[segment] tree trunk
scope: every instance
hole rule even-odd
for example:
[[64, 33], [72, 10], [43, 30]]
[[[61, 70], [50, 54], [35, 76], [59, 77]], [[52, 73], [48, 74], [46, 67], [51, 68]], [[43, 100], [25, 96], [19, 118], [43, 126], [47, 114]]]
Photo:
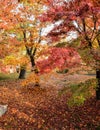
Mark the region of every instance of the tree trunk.
[[35, 61], [33, 56], [30, 56], [31, 66], [32, 67], [31, 71], [33, 71], [33, 69], [35, 66]]
[[25, 79], [26, 69], [25, 68], [21, 68], [19, 75], [19, 79]]
[[[32, 67], [31, 70], [33, 72], [37, 75], [38, 75], [38, 70], [35, 64], [34, 56], [30, 56], [31, 66]], [[38, 81], [36, 81], [34, 85], [35, 87], [39, 87], [40, 86]]]
[[100, 69], [97, 69], [96, 72], [97, 83], [96, 94], [96, 99], [99, 100], [100, 100]]

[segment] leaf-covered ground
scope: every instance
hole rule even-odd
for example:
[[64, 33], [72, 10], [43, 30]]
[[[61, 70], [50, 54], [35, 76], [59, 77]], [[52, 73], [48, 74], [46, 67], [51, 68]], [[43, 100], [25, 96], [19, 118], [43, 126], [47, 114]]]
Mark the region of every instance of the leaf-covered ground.
[[[8, 111], [1, 117], [0, 118], [0, 130], [15, 129], [39, 130], [99, 130], [100, 128], [100, 101], [96, 101], [95, 99], [95, 95], [88, 99], [87, 99], [83, 105], [74, 107], [70, 107], [67, 105], [67, 101], [71, 95], [70, 91], [60, 95], [59, 94], [60, 89], [70, 84], [71, 83], [78, 83], [81, 81], [85, 82], [84, 81], [90, 78], [94, 78], [92, 76], [82, 75], [74, 74], [76, 75], [69, 75], [69, 76], [65, 74], [64, 75], [60, 74], [55, 75], [53, 74], [48, 77], [45, 74], [41, 79], [41, 86], [39, 87], [35, 87], [35, 88], [31, 86], [27, 87], [22, 87], [21, 85], [21, 81], [17, 80], [14, 80], [0, 81], [0, 104], [8, 104]], [[94, 91], [92, 89], [93, 93], [94, 95]]]

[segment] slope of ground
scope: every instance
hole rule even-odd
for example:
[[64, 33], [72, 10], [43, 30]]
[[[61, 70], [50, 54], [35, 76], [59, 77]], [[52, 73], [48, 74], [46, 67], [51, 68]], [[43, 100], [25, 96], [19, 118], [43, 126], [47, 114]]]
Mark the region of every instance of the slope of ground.
[[94, 130], [98, 129], [99, 130], [100, 118], [100, 112], [99, 108], [100, 104], [100, 101], [96, 101], [94, 96], [87, 100], [83, 105], [76, 107], [71, 107], [73, 108], [68, 107], [67, 102], [70, 96], [70, 92], [64, 94], [60, 96], [58, 94], [58, 90], [63, 89], [61, 88], [68, 85], [71, 83], [78, 83], [81, 81], [85, 82], [84, 81], [90, 78], [92, 78], [95, 76], [79, 75], [77, 74], [73, 75], [69, 75], [63, 74], [65, 75], [59, 74], [54, 74], [54, 73], [49, 75], [49, 78], [45, 75], [41, 77], [41, 86], [35, 88], [31, 86], [29, 88], [20, 86], [21, 81], [17, 80], [13, 80], [3, 81], [0, 82], [0, 104], [8, 104], [8, 111], [1, 117], [0, 118], [0, 128], [1, 130], [14, 129], [18, 129], [39, 130]]

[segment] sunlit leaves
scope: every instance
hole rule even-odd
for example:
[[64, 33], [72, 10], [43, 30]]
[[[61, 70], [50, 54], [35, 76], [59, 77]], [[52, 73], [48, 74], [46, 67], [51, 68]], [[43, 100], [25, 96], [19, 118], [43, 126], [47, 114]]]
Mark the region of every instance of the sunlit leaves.
[[18, 62], [17, 58], [11, 55], [12, 56], [7, 56], [4, 60], [4, 64], [9, 65], [17, 65], [18, 63]]
[[21, 57], [19, 57], [19, 63], [21, 66], [26, 65], [29, 63], [29, 58], [25, 55]]
[[77, 52], [72, 48], [59, 48], [56, 47], [48, 49], [45, 53], [44, 51], [44, 59], [39, 61], [37, 61], [37, 64], [40, 70], [40, 72], [48, 72], [56, 68], [62, 69], [63, 68], [70, 68], [74, 66], [74, 67], [80, 64], [81, 60], [81, 59]]
[[99, 48], [99, 44], [97, 40], [98, 39], [95, 39], [92, 45], [94, 49], [95, 48]]
[[[100, 6], [99, 0], [95, 2], [96, 1], [90, 0], [85, 0], [87, 1], [82, 0], [76, 1], [78, 0], [62, 2], [62, 3], [60, 6], [60, 0], [57, 1], [59, 3], [57, 6], [55, 3], [55, 1], [48, 1], [48, 8], [44, 14], [40, 17], [41, 21], [44, 22], [55, 23], [59, 21], [62, 21], [62, 23], [57, 26], [53, 26], [55, 27], [49, 32], [47, 36], [50, 38], [52, 42], [54, 41], [58, 41], [63, 38], [69, 36], [70, 33], [69, 32], [73, 31], [77, 32], [77, 37], [81, 39], [80, 40], [82, 44], [80, 45], [81, 51], [88, 47], [91, 49], [98, 48], [99, 48], [100, 39], [98, 39], [99, 35], [99, 31], [100, 15], [100, 11], [99, 4]], [[93, 61], [93, 65], [94, 64], [94, 60], [96, 60], [96, 55], [93, 53], [91, 53], [93, 58], [93, 55], [95, 55], [95, 57]], [[91, 55], [87, 55], [86, 58], [90, 56], [91, 58]], [[98, 58], [98, 55], [97, 56]]]
[[40, 80], [38, 75], [33, 72], [34, 73], [32, 73], [24, 80], [23, 80], [21, 84], [23, 85], [21, 86], [27, 86], [34, 87], [35, 84], [39, 84], [39, 80]]

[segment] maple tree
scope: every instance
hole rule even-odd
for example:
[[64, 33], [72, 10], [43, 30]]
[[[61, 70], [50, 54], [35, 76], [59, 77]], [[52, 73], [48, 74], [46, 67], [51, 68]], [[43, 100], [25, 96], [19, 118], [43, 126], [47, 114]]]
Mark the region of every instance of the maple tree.
[[96, 76], [98, 81], [98, 84], [96, 92], [96, 98], [99, 99], [100, 99], [100, 67], [99, 69], [100, 54], [99, 50], [100, 46], [100, 26], [99, 28], [100, 20], [100, 4], [99, 0], [98, 1], [86, 0], [87, 1], [81, 0], [65, 1], [58, 0], [56, 1], [48, 0], [46, 6], [47, 6], [47, 10], [46, 11], [40, 19], [44, 22], [55, 23], [59, 21], [60, 23], [57, 25], [53, 24], [55, 25], [53, 29], [48, 33], [48, 37], [50, 37], [52, 41], [54, 40], [58, 40], [64, 38], [70, 34], [69, 32], [75, 32], [78, 38], [80, 38], [81, 44], [83, 49], [88, 48], [88, 50], [93, 57], [93, 61], [95, 61], [96, 72]]
[[[26, 55], [28, 55], [30, 60], [31, 66], [32, 67], [31, 70], [35, 72], [36, 69], [35, 58], [37, 50], [39, 50], [39, 48], [41, 48], [39, 45], [42, 39], [41, 33], [42, 29], [42, 25], [41, 24], [37, 18], [37, 17], [43, 9], [43, 5], [40, 3], [36, 3], [39, 1], [32, 2], [34, 1], [19, 1], [19, 3], [21, 2], [23, 6], [19, 8], [20, 14], [19, 12], [16, 16], [15, 14], [15, 19], [17, 19], [17, 25], [18, 26], [14, 27], [14, 31], [17, 35], [21, 34], [20, 35], [19, 39], [22, 46], [24, 46], [24, 47], [26, 51]], [[20, 72], [19, 78], [24, 78], [25, 72], [26, 71], [24, 67], [22, 65], [21, 69], [22, 68]]]
[[[40, 52], [43, 48], [42, 45], [39, 45], [42, 39], [41, 33], [42, 31], [42, 26], [40, 22], [37, 18], [38, 15], [43, 11], [43, 7], [42, 3], [37, 3], [40, 1], [35, 1], [36, 2], [32, 3], [34, 1], [27, 2], [28, 1], [19, 1], [17, 2], [15, 1], [13, 8], [9, 9], [8, 15], [10, 11], [10, 14], [8, 18], [7, 16], [7, 20], [10, 19], [10, 20], [5, 27], [5, 29], [2, 34], [3, 36], [1, 40], [5, 41], [5, 45], [3, 44], [1, 49], [2, 49], [1, 53], [2, 55], [2, 51], [4, 51], [3, 54], [5, 56], [1, 56], [3, 57], [6, 64], [12, 65], [12, 64], [16, 66], [16, 65], [20, 64], [20, 71], [19, 78], [21, 79], [25, 78], [26, 68], [27, 64], [29, 64], [29, 58], [31, 63], [32, 69], [36, 74], [37, 75], [37, 68], [35, 62], [35, 60], [38, 56]], [[38, 76], [33, 75], [34, 78], [36, 79], [36, 77]], [[7, 50], [3, 50], [2, 48], [6, 49]], [[19, 3], [21, 2], [21, 4]], [[6, 37], [6, 39], [4, 38]], [[9, 24], [9, 27], [8, 25]], [[5, 37], [4, 36], [5, 34]]]
[[44, 55], [44, 59], [41, 58], [40, 60], [37, 60], [37, 65], [39, 69], [39, 71], [40, 73], [49, 72], [54, 69], [58, 69], [62, 70], [68, 68], [73, 68], [73, 66], [76, 67], [74, 66], [79, 66], [80, 62], [81, 64], [81, 59], [79, 55], [76, 50], [70, 47], [62, 48], [53, 47], [49, 47], [42, 55], [41, 53], [42, 58]]
[[[94, 95], [93, 84], [93, 80], [90, 81], [91, 84], [80, 83], [77, 87], [76, 82], [78, 78], [78, 82], [86, 80], [86, 78], [92, 78], [85, 75], [77, 75], [79, 76], [71, 75], [61, 75], [57, 73], [56, 74], [52, 73], [50, 81], [49, 78], [46, 83], [46, 77], [48, 77], [48, 74], [44, 75], [40, 75], [42, 87], [28, 87], [27, 84], [29, 82], [34, 82], [34, 76], [37, 83], [39, 82], [39, 78], [32, 74], [30, 76], [26, 81], [26, 87], [21, 86], [20, 80], [16, 80], [0, 81], [0, 104], [8, 104], [8, 110], [2, 118], [0, 118], [0, 129], [11, 129], [15, 128], [22, 129], [46, 129], [44, 130], [53, 129], [100, 129], [100, 123], [99, 110], [100, 102], [95, 100], [95, 98], [93, 97], [89, 99], [81, 106], [69, 107], [67, 104], [69, 100], [71, 95], [69, 83], [71, 84], [75, 82], [76, 86], [72, 87], [72, 92], [75, 87], [79, 88], [74, 95], [75, 103], [79, 103], [78, 101], [79, 97], [82, 103], [83, 103], [85, 99], [82, 94], [76, 95], [77, 91], [79, 94], [81, 90], [85, 88], [85, 93], [88, 89], [87, 93], [92, 91], [92, 95]], [[52, 45], [48, 47], [40, 45], [41, 38], [41, 29], [40, 20], [38, 24], [37, 19], [33, 23], [32, 19], [28, 19], [34, 13], [32, 12], [36, 13], [36, 18], [38, 15], [42, 16], [40, 11], [35, 10], [36, 12], [33, 9], [39, 9], [37, 5], [32, 5], [32, 11], [29, 4], [37, 2], [41, 2], [41, 0], [1, 0], [0, 6], [6, 10], [0, 11], [0, 20], [3, 19], [3, 21], [0, 21], [0, 39], [0, 58], [4, 58], [5, 64], [10, 64], [17, 65], [18, 62], [22, 67], [23, 71], [26, 69], [26, 65], [31, 61], [33, 62], [32, 64], [39, 68], [40, 73], [45, 73], [57, 68], [62, 69], [69, 68], [73, 68], [74, 66], [78, 66], [81, 61], [81, 58], [77, 52], [78, 50], [68, 46], [66, 47], [59, 48], [56, 46], [52, 48]], [[72, 20], [67, 17], [70, 13], [71, 8], [75, 6], [72, 10], [77, 9], [80, 11], [80, 9], [84, 5], [85, 7], [83, 0], [81, 1], [83, 2], [81, 6], [76, 6], [77, 1], [72, 1], [72, 6], [70, 9], [69, 7], [71, 3], [66, 7], [66, 1], [64, 1], [64, 5], [62, 0], [49, 0], [45, 3], [48, 8], [45, 7], [45, 14], [47, 10], [49, 13], [44, 15], [43, 20], [49, 20], [48, 24], [53, 23], [62, 19], [63, 18], [65, 23], [68, 19], [68, 24], [63, 23], [63, 21], [54, 28], [47, 36], [51, 36], [51, 43], [67, 36], [67, 32], [71, 30], [75, 31], [77, 29], [81, 30], [73, 25], [73, 28], [71, 25], [71, 21], [73, 24], [73, 20], [77, 20], [77, 16], [80, 19], [80, 15], [72, 17], [73, 13], [71, 15]], [[87, 46], [94, 57], [92, 58], [99, 61], [99, 47], [98, 43], [99, 39], [98, 28], [98, 19], [97, 20], [96, 29], [93, 33], [94, 42], [92, 42], [92, 46], [90, 46], [90, 42], [85, 37], [85, 32], [82, 30], [77, 32], [78, 37], [83, 43], [80, 49]], [[90, 28], [94, 25], [90, 19], [93, 17], [89, 17], [88, 27], [85, 22], [86, 28], [86, 33], [89, 38], [91, 34]], [[21, 2], [22, 9], [21, 7], [17, 13], [15, 10], [19, 6], [17, 2]], [[95, 1], [91, 0], [95, 6], [98, 6], [100, 0]], [[78, 20], [80, 27], [84, 29], [82, 25], [81, 21], [82, 20]], [[63, 13], [68, 11], [68, 14], [64, 15]], [[91, 6], [90, 1], [88, 1], [89, 7]], [[88, 20], [85, 16], [81, 18], [86, 18], [86, 22]], [[47, 3], [51, 1], [51, 5]], [[7, 5], [11, 4], [11, 8]], [[64, 87], [64, 83], [68, 87]], [[55, 5], [57, 10], [56, 12], [55, 11]], [[97, 12], [97, 19], [99, 17]], [[60, 76], [63, 78], [56, 78]], [[61, 95], [58, 93], [65, 93]], [[2, 67], [1, 59], [0, 64]], [[68, 6], [69, 10], [66, 10]], [[58, 16], [60, 12], [61, 16]], [[30, 56], [32, 56], [32, 60], [31, 60]], [[51, 14], [47, 17], [50, 12]], [[25, 4], [23, 7], [23, 3]], [[85, 13], [86, 15], [89, 13]]]
[[[21, 57], [21, 55], [18, 54], [18, 51], [23, 55], [23, 51], [25, 53], [26, 50], [26, 57], [29, 56], [32, 68], [34, 68], [35, 64], [35, 55], [37, 50], [39, 50], [39, 45], [38, 45], [41, 41], [41, 28], [42, 28], [37, 19], [37, 15], [41, 12], [42, 4], [40, 3], [37, 4], [38, 1], [35, 1], [33, 4], [33, 1], [14, 1], [10, 1], [11, 7], [13, 7], [14, 8], [10, 8], [8, 4], [7, 6], [7, 2], [10, 2], [6, 0], [5, 1], [5, 3], [7, 7], [8, 11], [6, 10], [5, 12], [3, 11], [2, 15], [7, 15], [5, 14], [7, 13], [8, 16], [4, 17], [2, 16], [3, 21], [4, 20], [0, 26], [1, 27], [4, 29], [1, 38], [2, 43], [4, 40], [5, 44], [2, 44], [0, 53], [2, 57], [4, 57], [11, 54], [11, 53], [15, 53], [14, 55]], [[19, 76], [19, 78], [23, 78], [25, 77], [26, 67], [27, 62], [23, 62], [25, 61], [25, 58], [18, 58], [22, 60], [20, 60], [21, 70]], [[9, 37], [9, 35], [14, 35], [11, 37]], [[22, 52], [22, 53], [20, 52], [21, 50]], [[6, 41], [5, 39], [6, 36]], [[25, 49], [20, 49], [23, 48]], [[16, 64], [18, 63], [17, 61]], [[9, 23], [9, 27], [8, 25]], [[4, 36], [5, 34], [5, 38]], [[22, 56], [23, 57], [25, 56]]]
[[[15, 48], [14, 50], [15, 46], [14, 45], [12, 46], [10, 41], [11, 39], [11, 37], [9, 33], [8, 32], [9, 28], [10, 30], [14, 25], [14, 23], [12, 21], [13, 17], [12, 12], [16, 7], [16, 0], [6, 0], [2, 1], [2, 0], [0, 2], [1, 9], [0, 14], [0, 58], [2, 62], [3, 60], [6, 56], [12, 55], [10, 54], [15, 53]], [[2, 63], [1, 69], [2, 68], [4, 64]]]

